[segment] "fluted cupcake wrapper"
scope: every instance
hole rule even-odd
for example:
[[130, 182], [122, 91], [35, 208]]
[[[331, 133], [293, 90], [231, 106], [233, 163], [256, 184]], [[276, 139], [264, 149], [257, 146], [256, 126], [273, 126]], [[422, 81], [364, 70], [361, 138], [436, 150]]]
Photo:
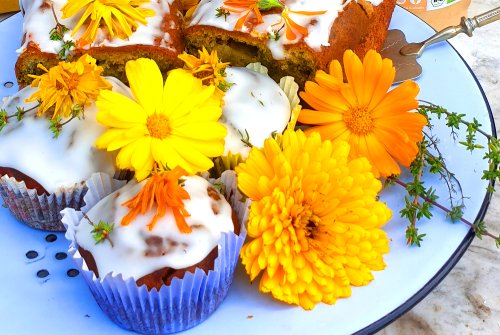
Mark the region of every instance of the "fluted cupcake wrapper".
[[[71, 241], [69, 252], [80, 269], [94, 297], [101, 308], [110, 319], [123, 328], [146, 334], [168, 334], [188, 329], [200, 323], [213, 313], [225, 297], [232, 281], [235, 267], [238, 261], [240, 251], [246, 235], [246, 228], [241, 222], [246, 216], [245, 202], [240, 201], [240, 193], [235, 189], [229, 189], [236, 184], [233, 175], [224, 174], [223, 179], [226, 194], [230, 195], [229, 201], [238, 205], [235, 209], [241, 224], [241, 230], [239, 235], [232, 233], [223, 233], [218, 244], [218, 256], [215, 260], [214, 269], [207, 272], [197, 268], [194, 273], [187, 272], [182, 279], [174, 278], [169, 286], [163, 286], [159, 291], [155, 289], [148, 291], [145, 285], [138, 287], [133, 278], [124, 278], [120, 275], [109, 274], [101, 278], [96, 278], [95, 274], [90, 271], [78, 251], [78, 246], [75, 240], [75, 229], [83, 216], [82, 212], [69, 209], [63, 211], [63, 222], [67, 227], [66, 238]], [[84, 213], [101, 199], [119, 187], [117, 183], [101, 175], [104, 185], [96, 178], [87, 182], [89, 189], [85, 198], [86, 205], [81, 209]]]
[[24, 181], [17, 181], [15, 178], [5, 175], [0, 178], [0, 193], [3, 199], [5, 205], [14, 215], [17, 219], [31, 227], [38, 229], [52, 231], [64, 231], [65, 228], [61, 221], [61, 210], [68, 207], [79, 209], [84, 203], [84, 196], [87, 190], [87, 186], [83, 182], [67, 188], [62, 188], [58, 191], [49, 195], [44, 194], [38, 195], [36, 189], [28, 189]]

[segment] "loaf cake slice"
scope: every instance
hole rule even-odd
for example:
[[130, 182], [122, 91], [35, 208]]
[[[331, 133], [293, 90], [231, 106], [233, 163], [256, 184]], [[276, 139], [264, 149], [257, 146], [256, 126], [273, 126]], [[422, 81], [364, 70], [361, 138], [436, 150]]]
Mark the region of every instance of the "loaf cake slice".
[[55, 65], [62, 59], [75, 60], [83, 54], [88, 53], [97, 60], [97, 64], [104, 68], [104, 75], [116, 77], [122, 81], [127, 82], [124, 67], [128, 60], [144, 57], [154, 59], [163, 72], [183, 65], [177, 56], [185, 50], [181, 30], [180, 0], [151, 1], [147, 0], [106, 1], [94, 0], [87, 1], [71, 0], [21, 0], [20, 4], [24, 15], [24, 31], [23, 44], [19, 50], [20, 55], [16, 64], [16, 76], [21, 87], [28, 85], [33, 79], [28, 74], [41, 74], [42, 70], [37, 67], [39, 63], [49, 68]]
[[321, 69], [325, 70], [332, 59], [341, 59], [345, 49], [351, 49], [361, 56], [371, 49], [380, 50], [384, 41], [395, 4], [395, 0], [307, 0], [289, 0], [285, 1], [271, 0], [264, 1], [252, 0], [202, 0], [186, 25], [185, 32], [185, 41], [188, 52], [192, 53], [204, 46], [210, 51], [215, 50], [223, 62], [229, 62], [234, 66], [243, 66], [252, 62], [260, 62], [269, 69], [269, 74], [276, 80], [286, 75], [292, 75], [300, 86], [312, 78], [317, 70]]

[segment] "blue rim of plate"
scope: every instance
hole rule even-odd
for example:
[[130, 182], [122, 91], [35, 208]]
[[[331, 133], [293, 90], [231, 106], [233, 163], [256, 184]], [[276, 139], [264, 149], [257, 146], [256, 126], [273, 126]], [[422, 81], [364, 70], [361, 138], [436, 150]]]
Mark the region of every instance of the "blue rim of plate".
[[[421, 301], [435, 288], [441, 283], [455, 266], [464, 254], [474, 239], [475, 233], [471, 227], [467, 234], [449, 259], [425, 285], [411, 297], [397, 308], [378, 320], [353, 334], [358, 335], [373, 334], [389, 325], [410, 310]], [[496, 137], [496, 127], [492, 111], [485, 93], [473, 71], [459, 52], [447, 41], [445, 42], [449, 45], [459, 57], [471, 75], [480, 91], [486, 107], [490, 121], [492, 136]], [[492, 193], [487, 192], [483, 200], [481, 207], [474, 221], [483, 220], [486, 214], [492, 198]], [[420, 21], [433, 29], [430, 25], [405, 8], [397, 5], [401, 9], [406, 11]]]

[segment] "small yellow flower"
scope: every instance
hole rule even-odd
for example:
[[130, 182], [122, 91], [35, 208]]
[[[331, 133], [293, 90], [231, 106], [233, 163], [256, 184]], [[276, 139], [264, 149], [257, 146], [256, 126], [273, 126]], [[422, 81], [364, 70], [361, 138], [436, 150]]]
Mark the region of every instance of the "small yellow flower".
[[323, 71], [318, 71], [314, 82], [306, 82], [305, 89], [299, 96], [314, 109], [303, 109], [297, 121], [314, 126], [305, 131], [308, 133], [316, 131], [320, 133], [323, 139], [341, 139], [349, 142], [351, 146], [351, 157], [368, 157], [377, 176], [399, 175], [401, 171], [397, 162], [408, 168], [418, 152], [417, 144], [423, 137], [422, 129], [428, 122], [421, 114], [410, 111], [418, 107], [417, 95], [419, 91], [418, 85], [412, 81], [407, 81], [390, 91], [389, 90], [394, 80], [395, 70], [390, 59], [384, 59], [374, 50], [369, 51], [362, 62], [351, 50], [344, 53], [344, 69], [347, 83], [343, 82], [344, 75], [340, 63], [334, 60], [330, 65], [329, 74]]
[[229, 64], [220, 61], [215, 50], [210, 53], [203, 46], [203, 49], [198, 51], [199, 53], [199, 57], [185, 53], [178, 56], [185, 64], [185, 69], [196, 77], [201, 79], [205, 85], [213, 85], [223, 92], [227, 90], [229, 87], [225, 79], [226, 75], [225, 70]]
[[322, 141], [318, 132], [307, 136], [301, 131], [286, 130], [282, 138], [282, 145], [272, 138], [265, 141], [263, 149], [252, 148], [248, 159], [236, 168], [239, 189], [252, 200], [248, 221], [248, 234], [251, 240], [242, 247], [241, 255], [243, 264], [252, 281], [262, 273], [259, 288], [262, 292], [270, 292], [276, 299], [311, 310], [317, 302], [332, 304], [339, 298], [351, 296], [351, 285], [359, 286], [366, 285], [373, 279], [372, 270], [382, 270], [385, 266], [382, 255], [388, 252], [388, 239], [386, 233], [379, 228], [388, 221], [392, 214], [385, 204], [377, 201], [377, 195], [381, 188], [381, 182], [375, 178], [371, 171], [371, 166], [366, 158], [349, 159], [349, 145], [345, 142]]
[[89, 105], [96, 99], [100, 91], [104, 89], [110, 89], [111, 86], [101, 75], [103, 68], [96, 65], [96, 60], [88, 55], [83, 55], [75, 62], [61, 62], [57, 65], [47, 70], [42, 64], [38, 64], [38, 67], [47, 73], [40, 75], [29, 75], [34, 79], [30, 86], [40, 89], [25, 101], [29, 102], [36, 101], [41, 101], [38, 111], [37, 116], [43, 115], [52, 107], [54, 107], [51, 118], [63, 117], [66, 118], [72, 115], [74, 109], [81, 108]]
[[142, 58], [126, 63], [126, 73], [134, 99], [111, 91], [102, 91], [95, 102], [98, 108], [97, 121], [109, 128], [97, 141], [96, 147], [110, 151], [119, 150], [116, 161], [119, 168], [135, 170], [137, 179], [141, 180], [149, 176], [155, 167], [174, 169], [177, 165], [191, 174], [210, 169], [214, 164], [209, 157], [219, 156], [223, 153], [226, 128], [218, 121], [222, 113], [219, 98], [214, 94], [215, 86], [204, 86], [200, 80], [181, 69], [171, 71], [163, 86], [163, 76], [154, 60]]
[[66, 4], [61, 10], [63, 13], [63, 19], [70, 18], [78, 14], [83, 12], [78, 22], [71, 33], [73, 37], [81, 27], [86, 25], [85, 31], [79, 40], [78, 45], [81, 46], [89, 44], [93, 42], [96, 36], [98, 28], [107, 27], [107, 32], [111, 38], [116, 37], [123, 39], [127, 39], [140, 24], [147, 24], [146, 17], [150, 17], [155, 15], [154, 11], [149, 9], [141, 8], [141, 5], [151, 2], [148, 0], [68, 0]]

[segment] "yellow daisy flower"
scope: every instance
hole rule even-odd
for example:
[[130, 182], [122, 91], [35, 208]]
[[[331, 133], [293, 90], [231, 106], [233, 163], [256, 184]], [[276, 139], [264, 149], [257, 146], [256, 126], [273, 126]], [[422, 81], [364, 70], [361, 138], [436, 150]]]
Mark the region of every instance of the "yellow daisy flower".
[[301, 131], [286, 130], [282, 138], [282, 146], [272, 139], [266, 140], [263, 148], [252, 148], [247, 160], [236, 168], [239, 189], [252, 200], [248, 221], [248, 234], [251, 240], [243, 246], [241, 253], [242, 262], [252, 281], [262, 273], [259, 288], [262, 292], [269, 292], [277, 299], [287, 303], [300, 305], [305, 309], [312, 309], [317, 302], [332, 304], [339, 298], [351, 296], [351, 285], [359, 286], [368, 284], [373, 278], [371, 271], [384, 269], [385, 265], [382, 255], [388, 252], [388, 239], [386, 233], [379, 228], [391, 218], [391, 212], [385, 204], [377, 201], [377, 195], [383, 185], [372, 174], [370, 164], [366, 158], [349, 159], [349, 145], [342, 141], [332, 142], [328, 140], [322, 141], [318, 132], [307, 136]]
[[214, 94], [215, 88], [211, 86], [204, 86], [200, 80], [180, 69], [171, 71], [163, 86], [163, 77], [157, 65], [153, 60], [143, 58], [126, 63], [126, 73], [134, 99], [111, 91], [102, 91], [95, 102], [98, 108], [97, 121], [109, 128], [96, 142], [97, 148], [105, 148], [109, 151], [120, 150], [116, 160], [118, 168], [135, 170], [137, 179], [141, 180], [150, 175], [155, 165], [172, 169], [178, 166], [184, 169], [190, 174], [208, 170], [214, 165], [210, 158], [223, 154], [226, 128], [218, 122], [222, 112], [219, 99]]
[[155, 15], [154, 11], [149, 9], [141, 8], [141, 5], [151, 2], [149, 0], [68, 0], [64, 7], [62, 7], [63, 19], [70, 18], [78, 14], [82, 14], [72, 33], [73, 37], [83, 25], [87, 25], [85, 31], [79, 40], [80, 46], [89, 44], [93, 42], [96, 36], [98, 28], [102, 28], [104, 24], [111, 39], [116, 36], [122, 39], [127, 39], [140, 24], [147, 24], [146, 17], [150, 17]]
[[91, 104], [97, 97], [101, 90], [111, 88], [111, 84], [102, 77], [103, 68], [96, 65], [96, 60], [87, 54], [82, 56], [75, 62], [59, 62], [59, 64], [49, 69], [45, 68], [42, 64], [38, 64], [38, 67], [47, 73], [40, 75], [29, 75], [34, 79], [30, 86], [40, 89], [26, 100], [27, 102], [40, 101], [40, 105], [38, 111], [37, 116], [43, 115], [53, 106], [51, 118], [63, 117], [66, 118], [71, 116], [75, 110], [79, 110]]
[[199, 54], [199, 57], [185, 53], [178, 56], [185, 64], [184, 68], [190, 73], [194, 75], [195, 77], [200, 78], [205, 85], [215, 85], [220, 91], [225, 92], [229, 87], [229, 86], [225, 79], [226, 75], [225, 70], [229, 64], [220, 61], [215, 50], [210, 53], [203, 46], [203, 50], [198, 50]]
[[389, 90], [394, 80], [395, 70], [390, 59], [384, 59], [374, 50], [369, 51], [362, 62], [351, 50], [344, 53], [344, 68], [347, 84], [343, 83], [344, 74], [339, 61], [333, 61], [330, 65], [329, 74], [318, 70], [314, 82], [306, 82], [305, 91], [300, 93], [301, 98], [314, 109], [303, 109], [298, 119], [299, 122], [313, 126], [305, 133], [319, 132], [323, 139], [339, 139], [348, 141], [351, 146], [351, 157], [367, 157], [373, 166], [375, 174], [384, 176], [399, 175], [401, 171], [397, 162], [408, 168], [418, 152], [417, 143], [423, 139], [422, 129], [428, 121], [421, 114], [410, 111], [418, 107], [417, 95], [419, 91], [418, 85], [412, 81], [407, 81], [390, 91]]

